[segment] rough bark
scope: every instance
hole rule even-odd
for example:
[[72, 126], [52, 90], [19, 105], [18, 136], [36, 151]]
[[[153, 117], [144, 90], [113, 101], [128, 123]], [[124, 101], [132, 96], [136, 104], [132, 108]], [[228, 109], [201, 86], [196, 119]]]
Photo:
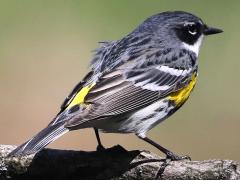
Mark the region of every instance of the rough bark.
[[62, 150], [46, 149], [37, 154], [23, 157], [6, 157], [7, 154], [17, 146], [5, 145], [0, 145], [0, 180], [9, 179], [7, 178], [18, 179], [55, 179], [59, 180], [64, 179], [131, 179], [177, 179], [175, 180], [198, 179], [204, 180], [213, 179], [218, 179], [235, 180], [240, 179], [240, 163], [232, 160], [216, 160], [194, 161], [182, 160], [184, 161], [169, 161], [147, 151], [141, 151], [137, 150], [133, 151], [127, 151], [119, 145], [99, 152], [92, 152], [74, 151]]

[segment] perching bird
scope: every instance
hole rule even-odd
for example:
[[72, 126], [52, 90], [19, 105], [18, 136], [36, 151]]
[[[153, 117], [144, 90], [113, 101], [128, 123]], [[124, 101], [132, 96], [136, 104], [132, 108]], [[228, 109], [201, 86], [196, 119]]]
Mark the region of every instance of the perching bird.
[[168, 150], [150, 139], [146, 136], [148, 131], [174, 113], [186, 102], [196, 83], [197, 78], [199, 49], [204, 36], [223, 32], [222, 30], [209, 27], [199, 18], [192, 14], [180, 11], [165, 12], [151, 16], [142, 23], [131, 33], [119, 40], [115, 41], [101, 43], [101, 47], [97, 49], [94, 57], [91, 62], [90, 71], [84, 78], [72, 91], [61, 106], [61, 110], [49, 125], [35, 136], [11, 152], [9, 156], [30, 154], [38, 152], [50, 143], [69, 131], [86, 128], [94, 128], [98, 142], [98, 149], [103, 148], [99, 137], [98, 130], [109, 133], [134, 133], [141, 139], [151, 144], [166, 154], [167, 158], [174, 160], [185, 158], [185, 156], [179, 156]]

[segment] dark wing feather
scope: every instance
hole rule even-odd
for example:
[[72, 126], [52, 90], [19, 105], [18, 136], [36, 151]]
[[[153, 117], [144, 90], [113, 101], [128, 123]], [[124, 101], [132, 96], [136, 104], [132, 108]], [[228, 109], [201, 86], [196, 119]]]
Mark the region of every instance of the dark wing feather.
[[127, 112], [143, 107], [157, 100], [159, 96], [159, 93], [148, 90], [144, 90], [129, 83], [128, 84], [124, 83], [125, 88], [123, 88], [119, 91], [113, 94], [110, 94], [102, 97], [96, 100], [96, 104], [101, 104], [96, 111], [91, 114], [97, 116], [101, 115], [105, 116], [121, 114]]
[[[187, 77], [191, 78], [191, 73], [182, 77], [179, 72], [178, 76], [173, 75], [167, 72], [161, 71], [161, 69], [157, 69], [153, 66], [152, 68], [135, 70], [125, 70], [120, 68], [113, 72], [109, 73], [102, 77], [96, 85], [91, 90], [85, 99], [86, 103], [92, 104], [86, 116], [79, 118], [72, 119], [67, 122], [66, 127], [70, 128], [78, 125], [82, 123], [97, 119], [101, 119], [102, 117], [118, 115], [131, 112], [151, 104], [157, 101], [157, 100], [165, 97], [171, 93], [176, 91], [186, 86], [186, 82], [185, 83], [181, 82]], [[151, 87], [151, 83], [153, 84]]]

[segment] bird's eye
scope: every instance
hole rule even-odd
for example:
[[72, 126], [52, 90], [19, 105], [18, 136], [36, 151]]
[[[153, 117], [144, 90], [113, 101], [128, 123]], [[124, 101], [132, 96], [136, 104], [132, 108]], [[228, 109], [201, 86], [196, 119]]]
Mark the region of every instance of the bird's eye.
[[202, 34], [203, 28], [201, 23], [195, 22], [184, 22], [184, 24], [181, 24], [176, 27], [175, 31], [177, 35], [177, 36], [181, 41], [186, 43], [192, 45], [197, 41]]
[[188, 24], [187, 26], [187, 30], [189, 34], [194, 35], [198, 34], [197, 33], [197, 28], [196, 24]]

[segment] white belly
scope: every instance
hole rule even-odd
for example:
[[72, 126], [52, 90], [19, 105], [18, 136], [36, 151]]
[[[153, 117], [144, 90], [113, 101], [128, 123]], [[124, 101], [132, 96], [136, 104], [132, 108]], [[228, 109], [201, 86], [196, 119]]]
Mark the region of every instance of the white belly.
[[133, 113], [127, 117], [125, 117], [122, 119], [107, 119], [102, 121], [102, 123], [98, 123], [97, 128], [105, 132], [116, 133], [134, 133], [141, 136], [141, 135], [145, 135], [147, 131], [148, 131], [167, 117], [168, 117], [169, 111], [170, 111], [174, 108], [173, 106], [169, 106], [168, 100], [162, 99], [146, 107], [141, 109], [134, 113]]

